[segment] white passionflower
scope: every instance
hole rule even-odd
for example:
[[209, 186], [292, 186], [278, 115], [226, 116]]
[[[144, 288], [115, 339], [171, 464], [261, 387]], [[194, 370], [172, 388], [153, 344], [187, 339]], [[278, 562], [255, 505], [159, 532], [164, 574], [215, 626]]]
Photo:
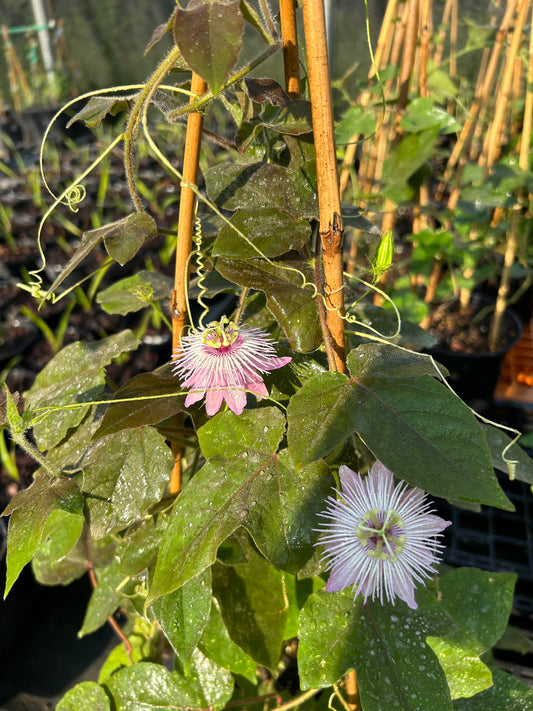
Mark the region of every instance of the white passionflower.
[[338, 470], [341, 486], [340, 499], [328, 497], [328, 509], [321, 516], [329, 520], [319, 529], [323, 535], [318, 542], [324, 549], [323, 559], [331, 573], [326, 586], [327, 591], [336, 591], [352, 585], [355, 597], [362, 594], [365, 602], [370, 597], [383, 603], [383, 597], [394, 604], [396, 596], [405, 601], [410, 608], [417, 609], [414, 593], [415, 587], [436, 572], [434, 566], [439, 560], [439, 554], [443, 546], [435, 540], [450, 523], [432, 513], [424, 491], [417, 487], [409, 489], [404, 481], [395, 486], [392, 473], [378, 460], [364, 479], [343, 464]]
[[224, 316], [219, 322], [212, 322], [206, 327], [183, 337], [180, 350], [176, 351], [174, 369], [179, 375], [183, 389], [190, 391], [185, 401], [186, 407], [202, 399], [205, 394], [207, 414], [211, 416], [217, 413], [224, 399], [232, 411], [237, 415], [241, 414], [246, 404], [246, 393], [250, 392], [259, 397], [267, 397], [268, 393], [261, 374], [281, 367], [291, 361], [291, 357], [277, 357], [273, 345], [270, 341], [267, 333], [258, 328], [239, 327]]

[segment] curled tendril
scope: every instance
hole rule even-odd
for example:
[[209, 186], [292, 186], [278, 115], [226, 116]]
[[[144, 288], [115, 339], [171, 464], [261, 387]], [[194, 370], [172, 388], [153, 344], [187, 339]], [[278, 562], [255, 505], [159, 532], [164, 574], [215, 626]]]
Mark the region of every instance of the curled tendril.
[[86, 190], [85, 186], [81, 185], [73, 185], [68, 188], [66, 194], [64, 198], [61, 202], [65, 205], [67, 205], [72, 212], [76, 212], [79, 210], [78, 205], [80, 203], [85, 199], [86, 195]]
[[31, 272], [31, 273], [37, 280], [29, 283], [30, 284], [18, 283], [16, 285], [17, 287], [30, 293], [33, 298], [42, 302], [45, 301], [50, 301], [53, 305], [61, 298], [57, 296], [52, 292], [45, 292], [42, 288], [42, 280], [37, 272]]
[[199, 216], [196, 216], [194, 223], [194, 235], [193, 237], [196, 248], [195, 252], [197, 265], [197, 273], [198, 279], [197, 284], [200, 290], [197, 301], [203, 309], [202, 313], [199, 319], [200, 328], [203, 328], [203, 321], [209, 311], [209, 307], [204, 303], [203, 298], [207, 292], [204, 282], [206, 277], [205, 273], [204, 256], [201, 248], [202, 246], [202, 231], [201, 220]]

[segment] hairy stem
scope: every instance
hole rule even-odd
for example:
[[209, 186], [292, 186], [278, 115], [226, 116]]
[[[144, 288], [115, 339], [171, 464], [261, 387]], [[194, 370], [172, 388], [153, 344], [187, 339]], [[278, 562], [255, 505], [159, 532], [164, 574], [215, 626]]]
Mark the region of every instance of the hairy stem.
[[131, 111], [127, 125], [124, 134], [124, 161], [126, 177], [130, 194], [136, 210], [139, 212], [143, 211], [142, 203], [135, 183], [133, 165], [133, 145], [136, 132], [141, 120], [144, 104], [148, 96], [152, 95], [152, 87], [156, 84], [160, 84], [172, 66], [178, 59], [180, 55], [180, 51], [177, 47], [173, 47], [148, 80], [139, 94]]
[[[278, 41], [270, 46], [260, 55], [253, 60], [249, 62], [228, 79], [219, 91], [223, 91], [235, 83], [239, 81], [251, 71], [264, 61], [271, 55], [282, 47], [282, 42]], [[211, 91], [206, 93], [200, 98], [167, 114], [167, 119], [171, 122], [190, 112], [199, 111], [210, 101], [215, 97]]]

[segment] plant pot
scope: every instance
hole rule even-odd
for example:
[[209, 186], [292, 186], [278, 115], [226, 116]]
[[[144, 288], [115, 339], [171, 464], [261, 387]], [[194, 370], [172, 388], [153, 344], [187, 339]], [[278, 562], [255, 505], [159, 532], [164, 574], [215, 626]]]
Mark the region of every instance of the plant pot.
[[[511, 309], [507, 309], [504, 316], [501, 341], [498, 349], [494, 351], [483, 351], [469, 352], [459, 349], [454, 350], [446, 344], [441, 343], [425, 351], [433, 356], [436, 361], [444, 366], [449, 372], [448, 382], [453, 389], [463, 400], [469, 404], [477, 400], [490, 401], [494, 392], [499, 376], [504, 357], [521, 339], [523, 328], [522, 322]], [[474, 323], [476, 314], [484, 310], [486, 306], [490, 306], [490, 301], [480, 294], [474, 294], [471, 301], [472, 315], [470, 320]], [[487, 313], [476, 326], [488, 333], [492, 313]], [[452, 310], [455, 305], [449, 305]]]

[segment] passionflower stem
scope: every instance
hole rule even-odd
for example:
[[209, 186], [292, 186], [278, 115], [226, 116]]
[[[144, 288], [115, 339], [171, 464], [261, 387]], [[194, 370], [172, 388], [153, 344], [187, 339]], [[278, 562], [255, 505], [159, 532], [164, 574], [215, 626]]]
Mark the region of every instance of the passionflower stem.
[[[189, 259], [192, 247], [196, 202], [195, 194], [189, 185], [195, 185], [197, 181], [203, 124], [203, 113], [193, 111], [188, 115], [183, 164], [183, 183], [181, 187], [176, 252], [175, 283], [171, 301], [171, 311], [173, 332], [172, 351], [174, 359], [180, 349], [181, 339], [188, 317], [187, 299], [189, 276]], [[169, 485], [169, 494], [176, 494], [181, 490], [182, 456], [182, 447], [177, 444], [172, 444], [174, 463]], [[204, 94], [207, 89], [207, 83], [193, 71], [191, 85], [191, 91], [198, 96]], [[183, 428], [183, 413], [178, 413], [173, 418], [173, 425], [178, 429]], [[196, 99], [193, 95], [191, 102]]]

